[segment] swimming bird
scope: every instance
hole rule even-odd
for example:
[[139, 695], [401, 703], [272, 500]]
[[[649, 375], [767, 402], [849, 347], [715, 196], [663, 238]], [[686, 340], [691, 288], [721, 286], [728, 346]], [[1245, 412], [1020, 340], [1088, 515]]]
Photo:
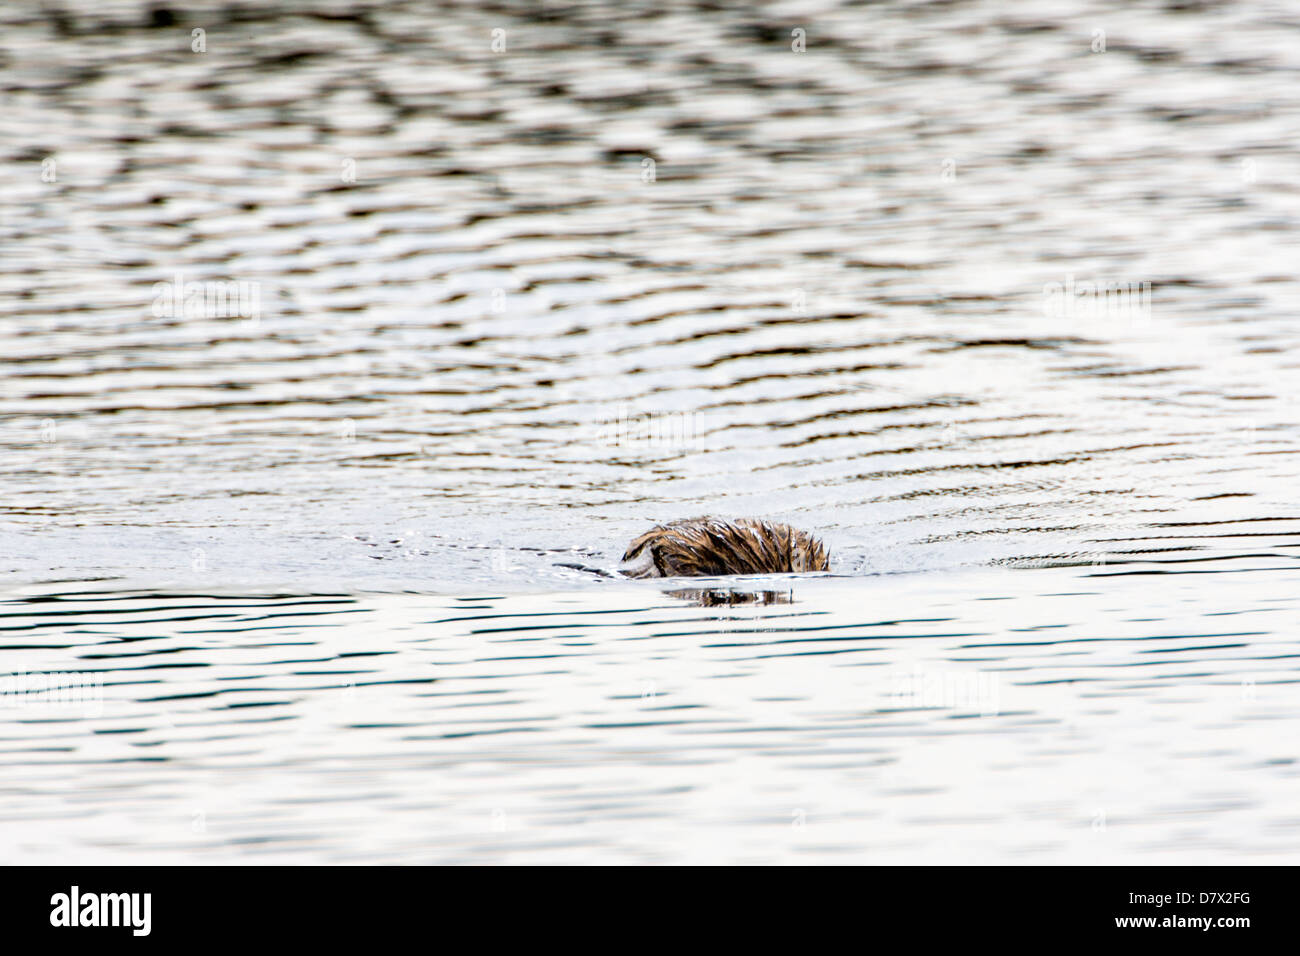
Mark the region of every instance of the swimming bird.
[[825, 571], [830, 566], [828, 553], [819, 539], [789, 525], [748, 518], [729, 520], [710, 517], [676, 520], [655, 527], [631, 541], [623, 558], [625, 575], [638, 578], [657, 577], [738, 575]]

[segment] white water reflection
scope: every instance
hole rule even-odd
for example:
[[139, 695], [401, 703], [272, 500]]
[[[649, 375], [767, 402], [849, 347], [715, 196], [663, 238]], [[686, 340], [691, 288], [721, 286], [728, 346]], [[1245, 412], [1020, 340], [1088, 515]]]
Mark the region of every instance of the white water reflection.
[[1042, 593], [1026, 594], [1019, 571], [905, 575], [871, 583], [826, 580], [795, 585], [792, 604], [699, 607], [645, 588], [488, 598], [241, 596], [88, 593], [9, 600], [3, 608], [7, 667], [35, 672], [56, 662], [98, 676], [103, 695], [94, 708], [7, 694], [0, 727], [9, 784], [0, 806], [9, 834], [7, 861], [562, 862], [1147, 862], [1282, 861], [1295, 856], [1297, 620], [1294, 570], [1239, 577], [1237, 605], [1225, 608], [1193, 578], [1153, 592], [1145, 577], [1059, 569], [1030, 573]]
[[[0, 719], [2, 843], [15, 860], [563, 861], [1274, 861], [1293, 853], [1297, 511], [1297, 286], [1296, 18], [1268, 2], [1158, 7], [848, 4], [724, 10], [657, 4], [356, 4], [162, 5], [76, 1], [0, 12], [0, 490], [4, 674], [102, 676], [102, 700], [62, 701], [13, 689]], [[702, 514], [769, 516], [820, 533], [832, 551], [833, 578], [636, 586], [600, 575], [651, 522]]]

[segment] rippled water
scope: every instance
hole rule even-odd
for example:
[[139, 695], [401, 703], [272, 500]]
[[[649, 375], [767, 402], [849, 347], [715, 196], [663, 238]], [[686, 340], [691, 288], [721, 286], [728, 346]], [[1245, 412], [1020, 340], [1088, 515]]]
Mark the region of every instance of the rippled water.
[[[1300, 192], [1300, 16], [1286, 4], [798, 4], [716, 10], [710, 5], [299, 3], [164, 6], [81, 1], [0, 11], [0, 572], [0, 858], [140, 862], [1285, 862], [1300, 848], [1296, 754], [1300, 286], [1295, 273]], [[704, 513], [776, 517], [820, 533], [832, 550], [831, 576], [645, 585], [600, 576], [651, 522]]]

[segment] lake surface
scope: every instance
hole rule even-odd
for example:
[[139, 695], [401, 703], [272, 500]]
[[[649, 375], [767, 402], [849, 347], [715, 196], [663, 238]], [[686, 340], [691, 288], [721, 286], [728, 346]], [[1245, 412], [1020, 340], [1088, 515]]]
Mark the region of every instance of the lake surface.
[[[80, 1], [0, 12], [0, 862], [233, 863], [1294, 863], [1300, 850], [1300, 359], [1300, 84], [1300, 16], [1285, 4], [784, 5], [727, 11], [689, 5], [322, 3], [155, 5]], [[830, 575], [638, 583], [609, 576], [629, 539], [659, 521], [702, 514], [769, 516], [819, 533], [833, 552]]]

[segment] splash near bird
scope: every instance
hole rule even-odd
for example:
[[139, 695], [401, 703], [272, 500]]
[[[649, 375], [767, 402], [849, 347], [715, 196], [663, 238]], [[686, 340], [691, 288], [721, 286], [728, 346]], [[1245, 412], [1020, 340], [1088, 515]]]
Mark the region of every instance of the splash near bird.
[[784, 524], [748, 518], [729, 520], [701, 517], [675, 521], [655, 527], [631, 541], [623, 558], [625, 575], [636, 578], [659, 577], [744, 575], [824, 571], [829, 569], [829, 554], [818, 538]]

